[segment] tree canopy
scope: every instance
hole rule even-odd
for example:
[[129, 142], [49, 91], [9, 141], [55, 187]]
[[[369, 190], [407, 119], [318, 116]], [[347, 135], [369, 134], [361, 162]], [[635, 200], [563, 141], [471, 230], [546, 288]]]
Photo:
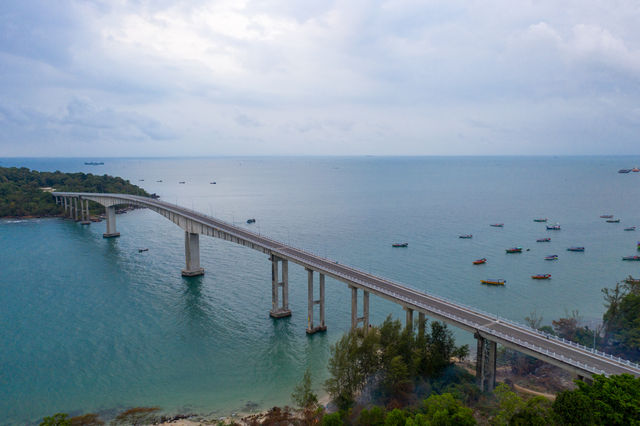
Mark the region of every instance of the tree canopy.
[[148, 196], [150, 195], [141, 188], [119, 177], [114, 177], [106, 175], [101, 176], [83, 173], [41, 172], [24, 168], [11, 167], [11, 168], [0, 167], [0, 217], [47, 216], [60, 215], [63, 211], [62, 207], [56, 204], [53, 196], [48, 192], [43, 191], [42, 188], [51, 187], [58, 191], [120, 193]]

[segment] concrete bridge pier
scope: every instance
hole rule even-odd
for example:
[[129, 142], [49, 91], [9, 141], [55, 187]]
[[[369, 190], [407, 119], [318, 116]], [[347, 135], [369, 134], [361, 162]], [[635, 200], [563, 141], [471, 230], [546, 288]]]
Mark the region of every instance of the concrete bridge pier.
[[115, 206], [110, 206], [105, 208], [106, 214], [106, 231], [103, 235], [103, 238], [108, 238], [119, 237], [120, 233], [116, 231], [116, 223]]
[[89, 213], [88, 200], [79, 199], [80, 202], [82, 214], [82, 219], [80, 223], [83, 225], [90, 225], [89, 217]]
[[475, 337], [477, 341], [476, 377], [478, 385], [481, 391], [490, 392], [495, 388], [496, 382], [496, 365], [497, 343], [484, 338], [476, 333]]
[[419, 312], [418, 317], [418, 331], [420, 336], [423, 336], [425, 333], [425, 324], [426, 318], [424, 313], [423, 312]]
[[73, 199], [72, 197], [73, 203], [73, 218], [76, 222], [80, 221], [80, 219], [78, 209], [78, 198], [74, 197]]
[[[273, 255], [271, 256], [272, 268], [272, 308], [269, 315], [273, 318], [281, 318], [291, 316], [291, 311], [288, 307], [288, 260], [279, 258]], [[280, 277], [278, 263], [282, 263], [282, 281], [280, 281]], [[280, 288], [282, 288], [282, 306], [279, 305], [279, 298]]]
[[363, 317], [358, 317], [358, 298], [357, 291], [358, 293], [358, 288], [354, 286], [350, 286], [352, 298], [351, 299], [351, 329], [353, 330], [357, 328], [359, 323], [362, 322], [363, 331], [367, 332], [369, 327], [369, 292], [364, 290], [363, 291]]
[[68, 198], [67, 197], [63, 197], [63, 201], [64, 211], [65, 216], [70, 216], [70, 211], [68, 202]]
[[200, 265], [199, 240], [199, 234], [185, 231], [185, 255], [186, 267], [182, 271], [182, 276], [189, 277], [204, 275], [204, 269]]
[[414, 310], [408, 307], [403, 307], [406, 312], [406, 318], [405, 325], [408, 330], [409, 328], [409, 331], [413, 331], [413, 314]]
[[[324, 307], [325, 301], [325, 274], [319, 273], [319, 300], [314, 300], [314, 288], [313, 270], [306, 268], [308, 276], [308, 326], [306, 332], [308, 334], [313, 334], [322, 331], [326, 331], [327, 328], [325, 324], [325, 311]], [[319, 325], [314, 327], [314, 305], [319, 304]]]

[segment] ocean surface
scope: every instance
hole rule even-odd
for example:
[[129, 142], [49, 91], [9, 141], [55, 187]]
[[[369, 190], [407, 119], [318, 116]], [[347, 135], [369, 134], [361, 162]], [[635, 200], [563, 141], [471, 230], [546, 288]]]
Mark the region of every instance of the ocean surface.
[[[600, 288], [612, 286], [629, 275], [640, 276], [640, 262], [622, 262], [621, 256], [635, 255], [640, 231], [640, 173], [618, 174], [616, 170], [640, 165], [640, 157], [442, 157], [402, 158], [374, 157], [342, 158], [281, 157], [277, 158], [141, 159], [0, 159], [0, 165], [122, 176], [171, 202], [186, 206], [347, 264], [520, 322], [533, 310], [547, 323], [577, 309], [587, 322], [597, 321], [605, 310]], [[139, 209], [116, 217], [120, 239], [103, 239], [104, 222], [83, 226], [64, 219], [0, 220], [0, 424], [25, 424], [55, 413], [115, 412], [133, 406], [161, 406], [166, 412], [200, 413], [214, 417], [290, 403], [290, 393], [307, 368], [312, 372], [317, 390], [325, 377], [329, 347], [350, 325], [350, 301], [347, 286], [327, 278], [327, 333], [306, 336], [306, 274], [300, 266], [290, 264], [290, 319], [270, 319], [270, 263], [264, 254], [214, 238], [201, 237], [201, 263], [207, 272], [203, 277], [186, 279], [179, 274], [184, 265], [184, 231], [154, 212]], [[388, 315], [403, 319], [401, 309], [376, 297], [371, 298], [372, 322], [381, 322]], [[532, 222], [541, 216], [561, 225], [562, 231], [546, 231], [545, 224]], [[506, 278], [506, 287], [489, 287], [479, 284], [485, 278]], [[473, 344], [472, 335], [456, 330], [458, 342]], [[534, 281], [531, 274], [552, 273], [551, 281]], [[612, 214], [621, 219], [619, 224], [606, 223], [601, 214]], [[522, 254], [505, 254], [506, 247], [523, 246]], [[584, 253], [566, 252], [567, 246], [585, 246]], [[392, 248], [390, 243], [407, 241], [408, 248]], [[486, 265], [472, 266], [472, 260], [487, 257]], [[542, 260], [548, 254], [560, 255], [555, 263]], [[83, 165], [88, 160], [105, 161], [103, 166]], [[622, 228], [636, 225], [639, 231], [626, 233]], [[551, 243], [535, 243], [541, 237], [551, 237]], [[472, 239], [458, 239], [459, 234], [474, 234]], [[493, 223], [504, 223], [503, 229], [488, 226]], [[246, 225], [247, 218], [256, 218], [256, 224]]]

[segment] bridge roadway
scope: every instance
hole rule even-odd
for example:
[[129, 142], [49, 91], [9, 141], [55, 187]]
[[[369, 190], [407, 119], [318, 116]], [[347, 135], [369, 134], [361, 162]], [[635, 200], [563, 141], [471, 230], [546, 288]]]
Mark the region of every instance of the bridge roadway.
[[95, 201], [105, 205], [104, 199], [111, 199], [113, 204], [130, 204], [150, 208], [165, 215], [172, 214], [215, 230], [222, 231], [224, 238], [245, 245], [281, 259], [289, 260], [310, 270], [325, 274], [352, 287], [358, 288], [396, 303], [411, 311], [416, 311], [471, 332], [478, 338], [482, 338], [522, 352], [560, 367], [580, 377], [589, 377], [593, 374], [611, 375], [625, 373], [640, 377], [640, 366], [636, 364], [551, 336], [504, 318], [418, 290], [305, 251], [187, 208], [161, 201], [132, 195], [83, 193], [54, 193], [55, 197], [76, 197]]

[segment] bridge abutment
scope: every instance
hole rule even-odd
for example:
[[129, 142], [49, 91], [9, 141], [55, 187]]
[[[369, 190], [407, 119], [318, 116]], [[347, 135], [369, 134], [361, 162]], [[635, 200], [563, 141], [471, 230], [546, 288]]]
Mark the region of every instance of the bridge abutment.
[[[326, 331], [327, 328], [325, 324], [325, 311], [324, 307], [325, 301], [325, 275], [319, 272], [319, 299], [314, 301], [314, 279], [313, 277], [314, 271], [310, 269], [306, 268], [308, 279], [308, 321], [307, 334], [313, 334], [322, 331]], [[314, 305], [319, 305], [319, 325], [314, 327]]]
[[[281, 259], [273, 255], [271, 256], [272, 268], [272, 308], [269, 315], [274, 318], [281, 318], [291, 316], [291, 312], [288, 306], [288, 261], [285, 259]], [[278, 263], [282, 263], [282, 281], [280, 281], [280, 277]], [[279, 305], [279, 298], [280, 288], [282, 288], [282, 306]]]
[[192, 233], [185, 230], [185, 259], [186, 267], [182, 271], [182, 276], [189, 277], [204, 275], [204, 269], [200, 265], [199, 237], [199, 233]]
[[476, 377], [477, 382], [480, 389], [487, 392], [491, 391], [495, 388], [496, 380], [496, 365], [497, 343], [489, 340], [476, 333], [475, 337], [477, 341]]
[[367, 332], [369, 327], [369, 292], [364, 290], [363, 291], [363, 313], [362, 317], [358, 317], [358, 288], [354, 286], [350, 286], [351, 292], [351, 329], [353, 330], [357, 328], [359, 323], [362, 322], [363, 331]]
[[105, 207], [106, 215], [106, 231], [103, 235], [103, 238], [108, 238], [119, 237], [120, 233], [116, 231], [116, 221], [115, 206], [109, 206]]

